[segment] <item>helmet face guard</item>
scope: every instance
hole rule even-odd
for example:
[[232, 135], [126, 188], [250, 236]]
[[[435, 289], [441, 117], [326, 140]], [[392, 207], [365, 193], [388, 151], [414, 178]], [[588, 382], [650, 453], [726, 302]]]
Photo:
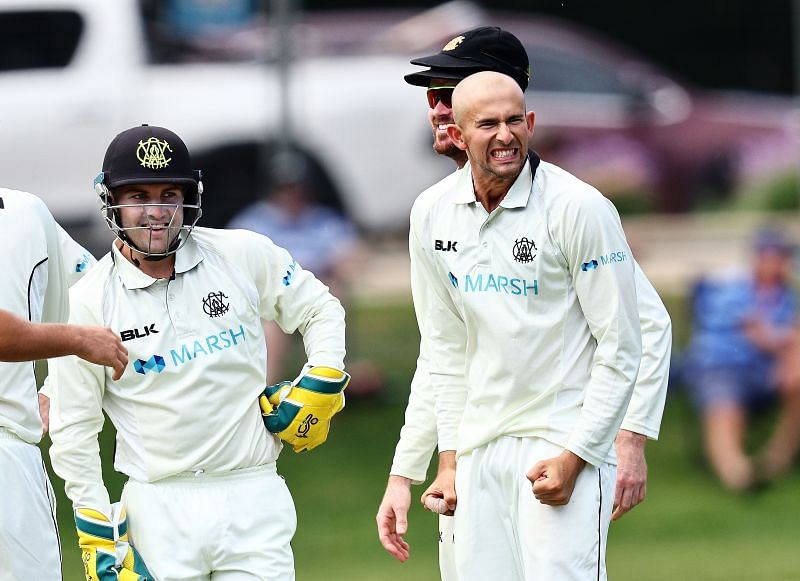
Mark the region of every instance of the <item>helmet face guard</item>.
[[[95, 190], [100, 200], [101, 214], [112, 232], [125, 244], [144, 255], [146, 260], [160, 260], [178, 251], [187, 241], [193, 229], [202, 215], [202, 182], [197, 171], [197, 187], [185, 192], [183, 201], [175, 204], [116, 204], [113, 193], [106, 184], [103, 171], [95, 178]], [[153, 230], [165, 228], [160, 224], [152, 224], [149, 209], [162, 208], [170, 212], [170, 219], [166, 228], [170, 233], [171, 242], [165, 250], [157, 252], [153, 250]], [[139, 210], [145, 215], [148, 224], [136, 226], [123, 226], [120, 210], [128, 208]], [[135, 243], [131, 234], [138, 231], [146, 231], [150, 234], [145, 245]], [[181, 213], [181, 209], [184, 217], [179, 217]]]
[[[174, 253], [185, 244], [202, 213], [202, 198], [203, 188], [200, 171], [191, 169], [190, 155], [184, 142], [173, 132], [162, 127], [144, 125], [125, 130], [116, 136], [107, 149], [103, 162], [102, 170], [94, 180], [95, 191], [100, 200], [102, 215], [112, 232], [124, 243], [134, 250], [145, 255], [145, 260], [160, 260]], [[114, 198], [114, 192], [117, 187], [134, 184], [172, 184], [182, 186], [185, 198], [178, 203], [117, 204]], [[121, 210], [134, 208], [142, 212], [146, 220], [139, 220], [136, 226], [122, 226]], [[154, 231], [168, 230], [169, 247], [153, 251]], [[165, 225], [162, 220], [155, 224], [150, 213], [155, 211], [165, 212], [169, 214], [169, 223]], [[149, 231], [149, 236], [144, 244], [140, 235], [138, 245], [131, 235], [141, 231]]]

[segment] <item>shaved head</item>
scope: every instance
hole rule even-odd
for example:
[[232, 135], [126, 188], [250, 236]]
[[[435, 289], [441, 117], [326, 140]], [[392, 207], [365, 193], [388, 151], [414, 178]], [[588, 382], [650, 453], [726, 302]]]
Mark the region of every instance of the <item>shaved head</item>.
[[448, 134], [455, 145], [466, 153], [470, 164], [476, 194], [489, 212], [496, 206], [520, 174], [527, 159], [528, 144], [533, 134], [534, 112], [526, 112], [524, 95], [518, 84], [511, 77], [497, 72], [485, 71], [468, 76], [457, 85], [452, 96], [454, 123], [447, 127]]
[[510, 76], [492, 71], [483, 71], [471, 75], [460, 81], [453, 92], [452, 101], [454, 119], [455, 123], [463, 127], [462, 123], [471, 116], [485, 103], [497, 100], [509, 100], [521, 105], [524, 112], [524, 95], [518, 84]]

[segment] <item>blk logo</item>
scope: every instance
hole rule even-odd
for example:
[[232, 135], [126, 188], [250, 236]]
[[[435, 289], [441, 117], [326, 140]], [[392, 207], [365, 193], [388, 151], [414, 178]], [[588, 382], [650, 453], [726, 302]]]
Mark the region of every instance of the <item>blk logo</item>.
[[155, 327], [155, 323], [143, 327], [142, 329], [135, 328], [137, 329], [124, 330], [120, 333], [121, 341], [123, 342], [135, 339], [145, 338], [152, 334], [157, 334], [158, 332]]
[[144, 375], [150, 371], [157, 373], [161, 373], [165, 367], [165, 362], [162, 356], [154, 355], [147, 360], [138, 359], [134, 361], [134, 368], [137, 373]]
[[438, 251], [448, 252], [450, 251], [457, 252], [456, 244], [457, 246], [457, 241], [451, 241], [435, 240], [434, 249]]

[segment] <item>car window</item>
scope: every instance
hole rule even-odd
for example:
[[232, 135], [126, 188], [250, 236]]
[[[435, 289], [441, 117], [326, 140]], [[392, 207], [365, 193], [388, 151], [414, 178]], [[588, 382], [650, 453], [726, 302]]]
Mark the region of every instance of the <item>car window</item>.
[[539, 45], [527, 45], [526, 49], [531, 58], [531, 91], [540, 91], [626, 95], [631, 93], [633, 89], [624, 82], [613, 68], [594, 60], [590, 60], [578, 55]]
[[6, 71], [47, 68], [61, 68], [67, 66], [75, 54], [83, 29], [83, 21], [78, 13], [64, 10], [21, 11], [0, 12], [0, 71]]

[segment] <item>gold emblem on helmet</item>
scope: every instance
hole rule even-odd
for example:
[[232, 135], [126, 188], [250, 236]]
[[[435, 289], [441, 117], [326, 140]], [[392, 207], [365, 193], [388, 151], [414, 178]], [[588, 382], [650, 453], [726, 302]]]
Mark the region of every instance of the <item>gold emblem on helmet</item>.
[[155, 137], [150, 137], [147, 141], [140, 140], [136, 152], [137, 158], [142, 166], [151, 169], [161, 169], [167, 167], [172, 158], [166, 158], [166, 152], [172, 152], [168, 143]]
[[461, 35], [463, 36], [458, 36], [449, 41], [443, 48], [442, 51], [448, 51], [453, 50], [457, 47], [463, 42], [465, 36]]

